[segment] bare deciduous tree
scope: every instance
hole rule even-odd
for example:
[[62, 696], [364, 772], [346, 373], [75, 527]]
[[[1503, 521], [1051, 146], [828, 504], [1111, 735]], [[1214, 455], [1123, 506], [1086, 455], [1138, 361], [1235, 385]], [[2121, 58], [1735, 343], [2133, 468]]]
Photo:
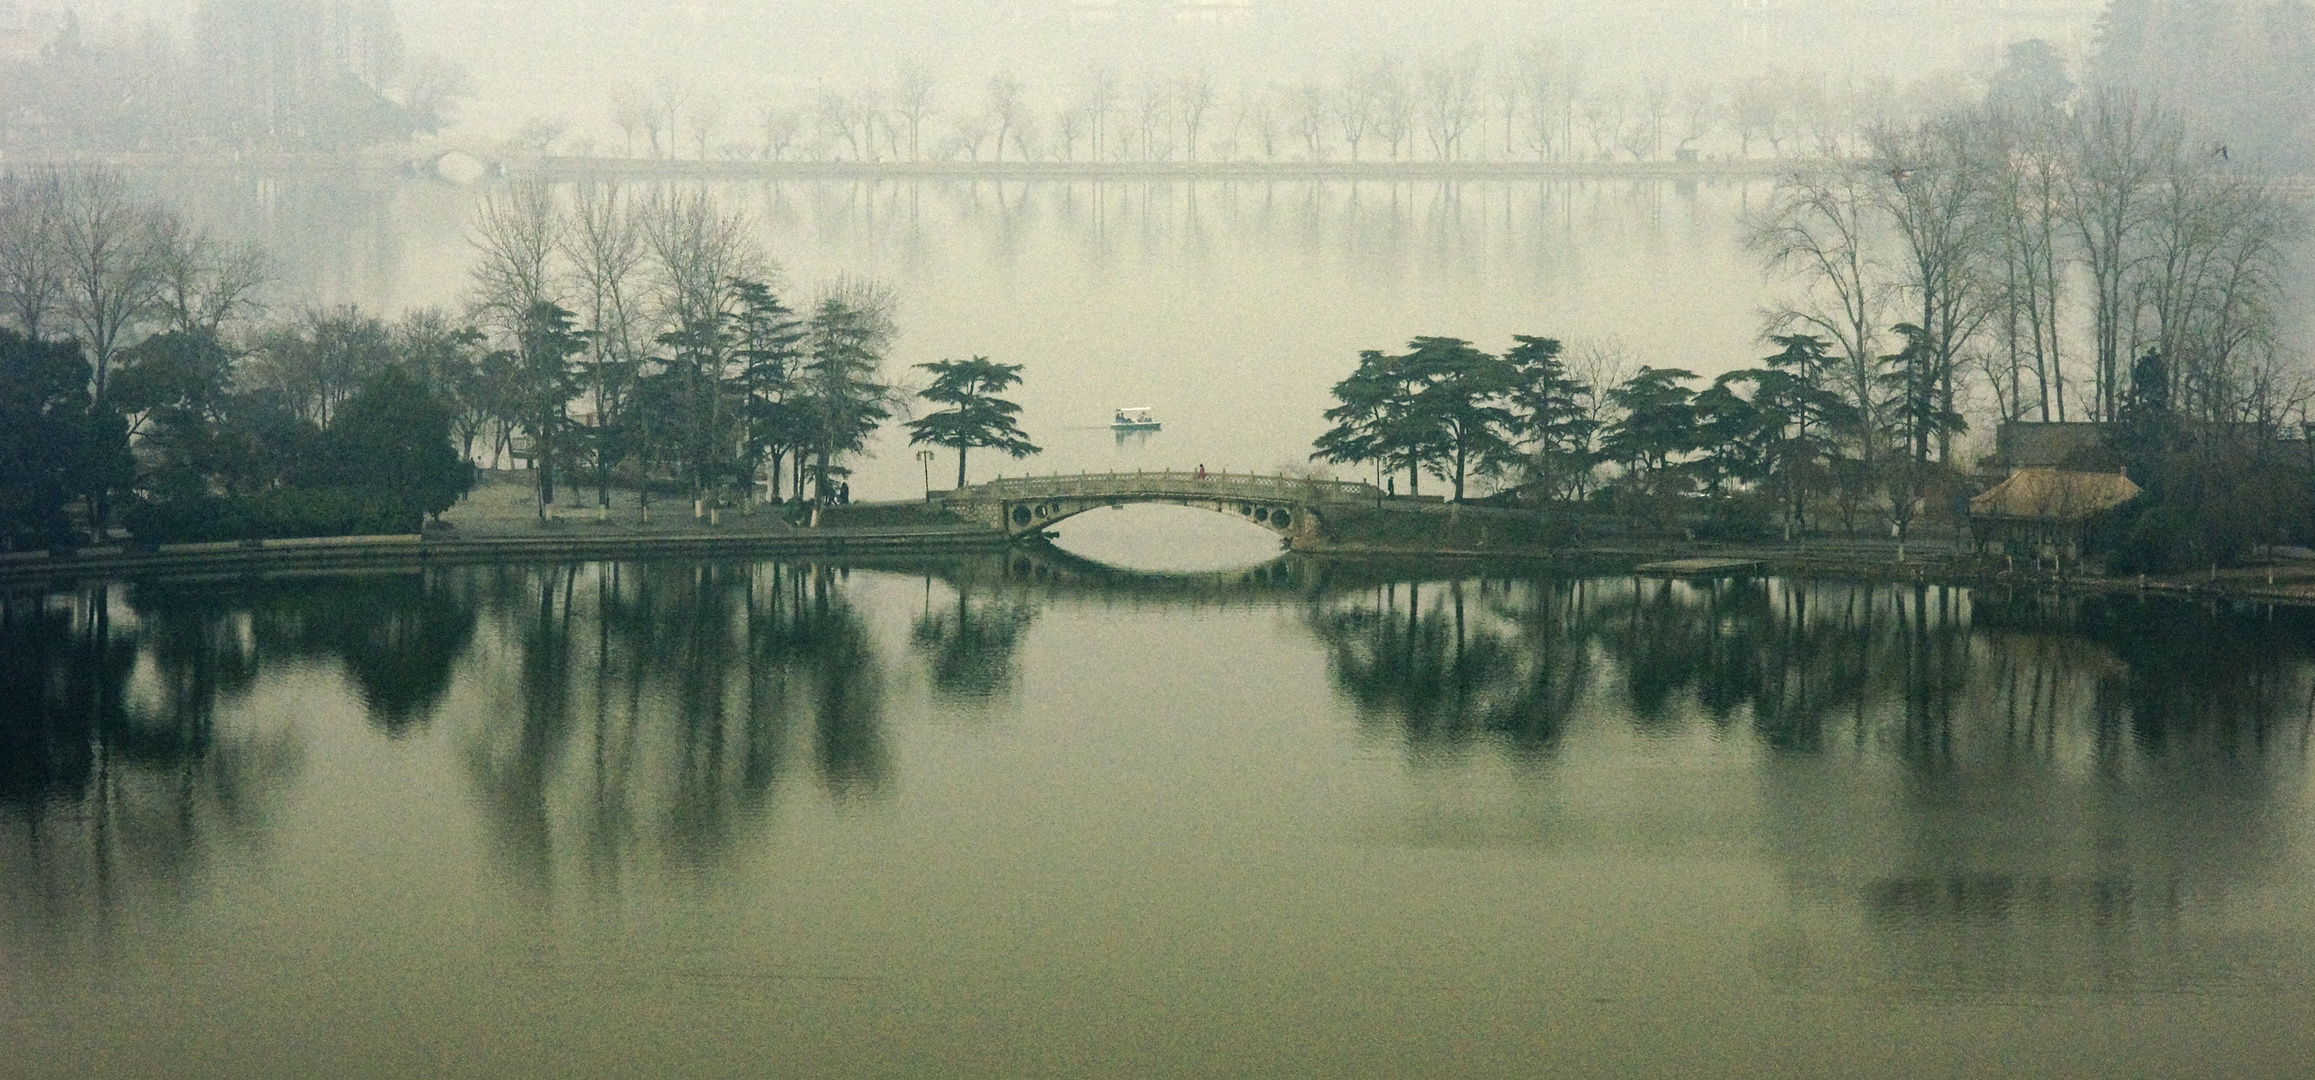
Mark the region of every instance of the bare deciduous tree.
[[222, 244], [171, 217], [156, 220], [155, 251], [159, 263], [156, 297], [160, 319], [168, 330], [216, 334], [227, 322], [258, 309], [258, 294], [272, 277], [264, 252], [252, 243]]
[[1375, 104], [1375, 131], [1389, 144], [1392, 160], [1398, 160], [1403, 153], [1412, 156], [1416, 123], [1416, 102], [1408, 84], [1403, 66], [1396, 60], [1386, 57], [1378, 61], [1371, 70], [1370, 80]]
[[771, 269], [751, 240], [751, 230], [743, 213], [722, 209], [704, 189], [656, 192], [643, 209], [640, 230], [653, 276], [662, 343], [670, 347], [683, 384], [683, 415], [675, 422], [690, 434], [684, 440], [686, 467], [694, 483], [694, 517], [705, 517], [707, 489], [733, 460], [737, 443], [723, 436], [735, 413], [727, 398], [737, 360], [727, 327], [736, 303], [738, 282], [763, 280]]
[[[1618, 338], [1610, 337], [1590, 342], [1579, 343], [1570, 351], [1566, 366], [1569, 377], [1582, 388], [1578, 398], [1586, 422], [1584, 444], [1577, 448], [1587, 459], [1596, 453], [1598, 435], [1621, 417], [1611, 392], [1631, 379], [1640, 366], [1630, 347]], [[1594, 478], [1593, 471], [1587, 467], [1570, 478], [1570, 497], [1580, 501], [1586, 496]]]
[[921, 137], [924, 124], [933, 111], [933, 98], [937, 88], [935, 79], [917, 62], [911, 61], [900, 67], [896, 83], [894, 112], [904, 135], [907, 160], [922, 161]]
[[1714, 120], [1721, 110], [1719, 95], [1713, 85], [1697, 81], [1686, 84], [1682, 91], [1679, 105], [1683, 134], [1677, 149], [1677, 156], [1693, 157], [1695, 145], [1711, 131]]
[[[1883, 123], [1868, 129], [1872, 166], [1887, 182], [1880, 189], [1882, 211], [1895, 228], [1899, 287], [1914, 297], [1926, 355], [1916, 357], [1930, 365], [1930, 370], [1913, 374], [1927, 385], [1936, 385], [1944, 413], [1956, 412], [1955, 376], [1961, 352], [1988, 316], [1985, 258], [1995, 247], [1984, 211], [1984, 177], [1973, 140], [1977, 127], [1964, 116], [1946, 116], [1909, 124]], [[1937, 430], [1938, 461], [1949, 461], [1952, 431], [1948, 425]], [[1927, 430], [1915, 430], [1912, 452], [1917, 461], [1927, 458]]]
[[1528, 146], [1539, 161], [1549, 158], [1565, 133], [1572, 101], [1571, 86], [1561, 48], [1555, 42], [1535, 42], [1517, 51], [1513, 58], [1520, 85], [1520, 99], [1525, 108], [1526, 123], [1522, 131]]
[[1091, 158], [1096, 161], [1104, 160], [1108, 155], [1108, 116], [1116, 106], [1120, 78], [1114, 70], [1106, 66], [1096, 65], [1088, 70], [1085, 79], [1085, 95], [1083, 99], [1083, 109], [1090, 121], [1090, 140]]
[[1648, 122], [1647, 154], [1650, 159], [1662, 157], [1664, 121], [1671, 112], [1674, 100], [1674, 91], [1668, 78], [1657, 74], [1643, 80], [1641, 86], [1641, 103]]
[[479, 307], [490, 321], [511, 334], [522, 315], [540, 303], [560, 301], [554, 265], [565, 235], [566, 221], [552, 187], [542, 180], [526, 179], [493, 189], [485, 194], [468, 237], [478, 256], [472, 270]]
[[1002, 73], [991, 78], [987, 86], [988, 113], [995, 125], [994, 150], [998, 161], [1003, 161], [1005, 147], [1014, 130], [1023, 122], [1025, 106], [1022, 99], [1024, 86], [1020, 79], [1008, 73]]
[[[2283, 304], [2282, 281], [2289, 246], [2303, 231], [2303, 221], [2265, 180], [2222, 173], [2191, 156], [2172, 160], [2150, 202], [2150, 221], [2142, 256], [2135, 260], [2132, 287], [2134, 314], [2128, 356], [2153, 350], [2168, 381], [2158, 397], [2180, 414], [2208, 421], [2228, 421], [2251, 415], [2277, 350], [2276, 332]], [[2147, 390], [2132, 384], [2124, 393], [2139, 395]]]
[[726, 113], [725, 103], [720, 97], [710, 94], [701, 94], [692, 96], [685, 111], [695, 151], [695, 160], [708, 160], [713, 135], [720, 126]]
[[632, 88], [622, 87], [614, 92], [612, 104], [612, 120], [623, 136], [624, 153], [631, 158], [634, 154], [637, 133], [649, 132], [652, 128], [652, 110], [648, 99]]
[[1581, 109], [1595, 157], [1605, 161], [1610, 158], [1620, 139], [1625, 127], [1624, 121], [1627, 103], [1622, 91], [1612, 87], [1602, 86], [1584, 97]]
[[1141, 157], [1145, 161], [1163, 161], [1171, 158], [1174, 139], [1173, 96], [1167, 84], [1151, 78], [1142, 84], [1136, 111]]
[[1318, 162], [1326, 160], [1327, 142], [1331, 109], [1330, 97], [1322, 86], [1314, 82], [1306, 82], [1297, 88], [1293, 98], [1293, 127], [1303, 142], [1306, 161]]
[[[650, 330], [642, 305], [640, 273], [646, 255], [638, 215], [617, 186], [589, 185], [577, 190], [562, 243], [581, 316], [589, 330], [587, 372], [583, 384], [597, 434], [615, 427], [636, 378]], [[608, 515], [610, 468], [617, 454], [598, 437], [592, 446], [599, 515]]]
[[154, 313], [160, 295], [162, 262], [157, 236], [167, 216], [132, 199], [121, 175], [108, 171], [81, 171], [62, 175], [60, 186], [62, 197], [54, 233], [60, 281], [58, 312], [91, 353], [94, 397], [104, 401], [112, 361], [126, 344], [124, 336]]
[[664, 77], [655, 81], [645, 102], [643, 113], [645, 126], [654, 159], [675, 157], [679, 127], [679, 122], [688, 93], [683, 86], [672, 79]]
[[2109, 90], [2093, 94], [2077, 114], [2067, 172], [2069, 221], [2075, 233], [2090, 289], [2095, 395], [2090, 411], [2095, 418], [2111, 419], [2117, 410], [2125, 363], [2123, 354], [2130, 316], [2129, 281], [2137, 244], [2146, 226], [2150, 189], [2158, 180], [2159, 162], [2176, 154], [2179, 130], [2174, 119], [2157, 109], [2143, 105], [2128, 91]]
[[1436, 159], [1443, 161], [1455, 160], [1459, 156], [1464, 138], [1478, 111], [1478, 53], [1468, 51], [1454, 56], [1437, 58], [1425, 66], [1423, 74], [1422, 118], [1425, 133]]
[[1214, 78], [1210, 71], [1201, 66], [1177, 81], [1175, 113], [1180, 119], [1184, 137], [1185, 159], [1194, 162], [1199, 160], [1201, 132], [1204, 116], [1216, 103], [1218, 95]]
[[763, 141], [762, 154], [766, 159], [777, 161], [784, 160], [803, 130], [803, 117], [797, 110], [779, 105], [766, 105], [759, 111], [758, 122]]
[[[2066, 212], [2064, 136], [2061, 117], [2053, 111], [2035, 114], [1993, 107], [1980, 115], [1979, 159], [1986, 174], [1983, 211], [1994, 231], [1998, 252], [1996, 332], [2000, 335], [1999, 364], [1991, 373], [1997, 388], [2007, 382], [2005, 419], [2021, 418], [2030, 407], [2045, 421], [2066, 419], [2066, 390], [2060, 327], [2066, 260], [2064, 251]], [[2033, 375], [2033, 401], [2026, 402], [2025, 372]]]
[[5, 303], [5, 313], [26, 336], [40, 339], [63, 291], [63, 269], [60, 262], [58, 231], [63, 210], [64, 190], [62, 177], [51, 169], [0, 176], [0, 303]]
[[1376, 125], [1376, 91], [1371, 69], [1355, 65], [1345, 70], [1332, 95], [1331, 112], [1352, 162], [1360, 161], [1360, 144]]
[[1264, 160], [1275, 160], [1280, 133], [1281, 119], [1276, 87], [1256, 88], [1250, 85], [1241, 91], [1239, 107], [1239, 122], [1241, 127], [1251, 131], [1259, 144]]
[[1843, 358], [1839, 381], [1841, 393], [1858, 412], [1863, 433], [1860, 457], [1870, 467], [1883, 419], [1879, 372], [1880, 337], [1889, 297], [1875, 258], [1878, 196], [1870, 168], [1835, 162], [1810, 164], [1790, 171], [1780, 178], [1768, 206], [1746, 222], [1745, 242], [1770, 271], [1784, 275], [1800, 290], [1796, 296], [1767, 313], [1771, 331], [1819, 333], [1832, 340]]

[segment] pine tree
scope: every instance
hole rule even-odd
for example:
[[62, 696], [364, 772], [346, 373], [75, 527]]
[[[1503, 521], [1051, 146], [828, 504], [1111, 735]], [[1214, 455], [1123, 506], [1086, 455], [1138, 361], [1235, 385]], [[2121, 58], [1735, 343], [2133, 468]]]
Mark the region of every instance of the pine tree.
[[911, 445], [926, 443], [954, 448], [959, 453], [956, 486], [961, 489], [966, 483], [966, 456], [969, 448], [982, 447], [1000, 451], [1018, 459], [1041, 451], [1029, 441], [1014, 419], [1020, 406], [995, 395], [1020, 382], [1021, 365], [996, 363], [982, 355], [964, 361], [944, 360], [915, 366], [933, 374], [933, 383], [918, 396], [950, 408], [909, 422]]

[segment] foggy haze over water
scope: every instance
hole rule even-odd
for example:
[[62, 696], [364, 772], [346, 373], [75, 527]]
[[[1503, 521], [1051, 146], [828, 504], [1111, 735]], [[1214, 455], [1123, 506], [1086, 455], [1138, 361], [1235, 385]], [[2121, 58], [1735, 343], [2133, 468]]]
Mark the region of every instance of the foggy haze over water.
[[[1588, 83], [1620, 83], [1645, 78], [1729, 80], [1770, 70], [1908, 82], [1946, 74], [1983, 79], [2007, 44], [2039, 36], [2079, 62], [2102, 4], [2089, 0], [1906, 2], [1898, 0], [1638, 0], [1608, 4], [1555, 0], [1426, 3], [1419, 0], [928, 0], [697, 0], [683, 4], [620, 0], [399, 0], [391, 6], [411, 52], [444, 54], [467, 68], [475, 90], [451, 138], [503, 138], [529, 117], [560, 118], [578, 135], [609, 145], [612, 92], [666, 82], [724, 99], [738, 127], [769, 99], [804, 105], [823, 86], [882, 85], [906, 62], [921, 65], [939, 80], [942, 99], [977, 102], [988, 77], [1009, 72], [1039, 98], [1073, 98], [1093, 66], [1111, 67], [1128, 82], [1203, 69], [1230, 87], [1332, 78], [1348, 64], [1388, 54], [1409, 59], [1478, 47], [1497, 51], [1547, 41], [1569, 49]], [[194, 0], [131, 0], [87, 5], [25, 0], [29, 12], [77, 8], [95, 32], [152, 21], [177, 29], [189, 24]]]

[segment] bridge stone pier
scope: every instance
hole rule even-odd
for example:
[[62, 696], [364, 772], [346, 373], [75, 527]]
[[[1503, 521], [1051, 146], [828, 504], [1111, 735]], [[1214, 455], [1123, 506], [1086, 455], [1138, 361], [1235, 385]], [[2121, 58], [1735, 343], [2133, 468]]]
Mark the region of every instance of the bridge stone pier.
[[933, 496], [935, 500], [960, 517], [1002, 529], [1009, 538], [1034, 534], [1065, 519], [1087, 511], [1136, 503], [1156, 503], [1195, 507], [1242, 518], [1296, 542], [1316, 537], [1329, 507], [1375, 503], [1383, 493], [1371, 484], [1259, 474], [1215, 472], [1202, 475], [1187, 471], [1135, 471], [999, 479]]

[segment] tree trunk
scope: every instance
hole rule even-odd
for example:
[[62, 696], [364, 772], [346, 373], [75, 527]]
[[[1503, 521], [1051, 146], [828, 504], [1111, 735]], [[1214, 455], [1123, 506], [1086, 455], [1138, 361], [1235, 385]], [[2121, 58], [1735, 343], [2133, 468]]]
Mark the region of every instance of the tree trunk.
[[534, 461], [538, 469], [539, 516], [541, 520], [550, 520], [555, 497], [551, 435], [541, 434], [534, 441]]

